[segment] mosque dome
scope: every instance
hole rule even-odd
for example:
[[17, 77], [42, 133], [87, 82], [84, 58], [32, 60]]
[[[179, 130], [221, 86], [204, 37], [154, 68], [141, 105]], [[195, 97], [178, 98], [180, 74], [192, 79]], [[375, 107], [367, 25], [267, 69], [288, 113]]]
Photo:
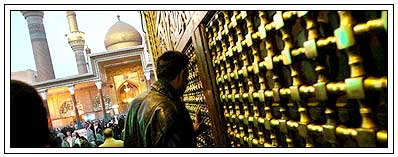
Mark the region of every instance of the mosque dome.
[[104, 42], [104, 44], [107, 50], [113, 50], [125, 48], [133, 46], [142, 45], [142, 39], [140, 34], [135, 28], [128, 24], [122, 21], [120, 21], [120, 16], [118, 16], [118, 22], [117, 22], [112, 26], [111, 27], [106, 34]]

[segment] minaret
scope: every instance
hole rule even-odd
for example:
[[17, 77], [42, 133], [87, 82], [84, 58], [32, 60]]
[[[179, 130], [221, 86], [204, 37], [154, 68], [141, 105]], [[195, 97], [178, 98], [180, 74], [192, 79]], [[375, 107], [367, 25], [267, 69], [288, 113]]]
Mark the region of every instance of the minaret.
[[40, 82], [48, 80], [55, 79], [55, 77], [51, 58], [47, 41], [43, 20], [44, 13], [41, 11], [21, 11], [21, 12], [27, 21], [30, 35], [33, 52], [35, 61], [36, 68], [38, 76], [38, 81]]
[[78, 70], [78, 73], [81, 74], [87, 73], [86, 61], [84, 55], [84, 50], [85, 38], [84, 40], [85, 35], [84, 32], [79, 31], [76, 18], [76, 15], [74, 11], [67, 11], [66, 14], [68, 20], [70, 31], [71, 32], [67, 34], [68, 42], [75, 54], [76, 61]]

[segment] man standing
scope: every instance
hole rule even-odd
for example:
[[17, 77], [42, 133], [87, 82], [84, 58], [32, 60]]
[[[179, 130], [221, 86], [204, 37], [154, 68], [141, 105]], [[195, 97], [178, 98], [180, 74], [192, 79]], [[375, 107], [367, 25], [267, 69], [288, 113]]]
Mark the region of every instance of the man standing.
[[128, 113], [125, 128], [125, 136], [124, 147], [195, 147], [196, 141], [194, 127], [184, 103], [182, 103], [180, 98], [183, 94], [187, 86], [188, 80], [188, 68], [189, 58], [185, 55], [176, 51], [167, 51], [158, 58], [156, 65], [156, 71], [158, 79], [151, 87], [151, 89], [148, 93], [144, 93], [134, 99]]
[[90, 144], [94, 145], [96, 144], [95, 141], [95, 136], [93, 130], [91, 128], [91, 124], [88, 122], [86, 122], [84, 126], [86, 128], [86, 132], [87, 140]]
[[102, 144], [98, 146], [101, 147], [123, 147], [123, 141], [121, 140], [117, 140], [113, 138], [114, 135], [112, 129], [110, 128], [106, 128], [103, 132], [105, 138], [105, 142]]

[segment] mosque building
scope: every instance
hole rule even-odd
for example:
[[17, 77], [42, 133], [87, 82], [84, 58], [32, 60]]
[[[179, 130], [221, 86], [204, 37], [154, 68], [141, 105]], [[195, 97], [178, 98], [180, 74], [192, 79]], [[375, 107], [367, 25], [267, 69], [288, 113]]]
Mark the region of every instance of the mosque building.
[[46, 108], [49, 114], [49, 125], [55, 128], [61, 127], [75, 123], [79, 124], [84, 120], [101, 119], [127, 112], [129, 107], [129, 102], [140, 93], [149, 89], [149, 85], [155, 80], [152, 68], [152, 60], [145, 51], [145, 41], [137, 30], [129, 24], [122, 21], [118, 15], [118, 21], [109, 28], [104, 40], [105, 52], [100, 52], [92, 53], [89, 47], [84, 48], [85, 40], [85, 33], [79, 30], [75, 12], [73, 11], [66, 11], [66, 16], [68, 20], [70, 31], [67, 35], [68, 42], [75, 55], [77, 70], [78, 68], [78, 75], [61, 78], [55, 78], [52, 66], [51, 59], [42, 19], [45, 14], [41, 11], [21, 11], [27, 21], [33, 49], [37, 71], [30, 70], [12, 73], [11, 78], [21, 80], [29, 83], [37, 89], [46, 103]]

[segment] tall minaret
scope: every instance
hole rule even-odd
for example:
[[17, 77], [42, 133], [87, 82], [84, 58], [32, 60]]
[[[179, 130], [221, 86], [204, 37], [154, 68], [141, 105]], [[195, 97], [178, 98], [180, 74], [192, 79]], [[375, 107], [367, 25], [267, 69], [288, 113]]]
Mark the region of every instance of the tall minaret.
[[84, 40], [85, 35], [84, 32], [79, 31], [77, 24], [76, 15], [74, 11], [67, 11], [66, 14], [68, 20], [70, 31], [71, 32], [67, 34], [68, 42], [75, 54], [76, 61], [78, 70], [78, 73], [81, 74], [87, 73], [86, 61], [84, 55], [84, 50], [85, 38]]
[[48, 80], [55, 79], [55, 77], [51, 58], [47, 41], [43, 20], [44, 13], [41, 11], [21, 11], [26, 20], [27, 21], [30, 35], [32, 47], [34, 55], [35, 63], [38, 76], [38, 81], [40, 82]]

